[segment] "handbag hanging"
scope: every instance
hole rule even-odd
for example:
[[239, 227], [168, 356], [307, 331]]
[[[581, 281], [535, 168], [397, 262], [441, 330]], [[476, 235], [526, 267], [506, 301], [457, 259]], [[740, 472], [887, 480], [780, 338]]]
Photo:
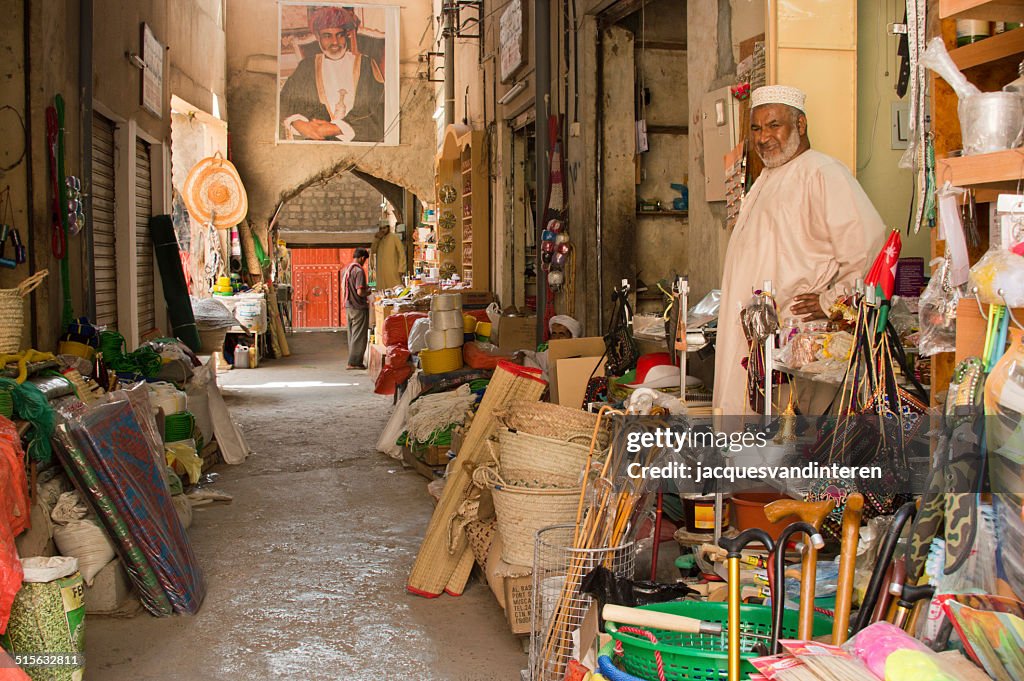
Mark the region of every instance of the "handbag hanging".
[[[814, 501], [833, 499], [837, 507], [823, 525], [823, 531], [836, 540], [839, 536], [846, 498], [854, 492], [861, 492], [865, 498], [864, 518], [893, 513], [904, 501], [910, 469], [905, 450], [926, 425], [926, 393], [905, 368], [906, 359], [894, 329], [888, 323], [881, 333], [875, 333], [879, 310], [862, 302], [855, 331], [855, 343], [839, 398], [839, 410], [834, 420], [827, 421], [810, 453], [812, 459], [822, 463], [852, 466], [881, 466], [882, 479], [835, 479], [819, 480], [812, 484], [807, 496]], [[911, 390], [903, 388], [896, 380], [897, 365], [904, 367], [904, 372], [912, 382]]]
[[628, 285], [622, 289], [616, 288], [613, 294], [614, 309], [604, 338], [606, 361], [605, 370], [607, 376], [620, 376], [635, 367], [639, 357], [639, 350], [632, 333], [631, 325], [632, 311], [628, 301]]

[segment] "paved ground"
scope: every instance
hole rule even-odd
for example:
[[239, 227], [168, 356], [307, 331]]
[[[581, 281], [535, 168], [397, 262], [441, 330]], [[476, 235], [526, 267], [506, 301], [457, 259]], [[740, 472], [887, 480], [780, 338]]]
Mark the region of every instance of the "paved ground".
[[473, 580], [463, 597], [428, 600], [406, 594], [404, 584], [432, 510], [424, 479], [372, 449], [390, 411], [392, 398], [374, 395], [365, 371], [347, 373], [341, 334], [318, 333], [292, 336], [292, 357], [267, 363], [256, 370], [235, 370], [219, 377], [226, 399], [255, 452], [246, 463], [236, 467], [220, 466], [217, 487], [235, 496], [233, 505], [197, 510], [190, 533], [208, 581], [208, 594], [199, 615], [157, 619], [144, 613], [128, 619], [90, 617], [87, 622], [87, 681], [215, 680], [266, 679], [381, 681], [513, 681], [527, 662], [517, 639], [509, 633], [502, 612], [485, 583]]

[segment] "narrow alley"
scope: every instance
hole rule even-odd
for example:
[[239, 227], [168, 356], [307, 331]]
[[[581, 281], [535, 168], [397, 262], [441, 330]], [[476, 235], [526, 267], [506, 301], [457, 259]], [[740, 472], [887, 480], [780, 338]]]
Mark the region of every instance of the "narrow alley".
[[427, 600], [409, 595], [404, 587], [432, 506], [424, 479], [374, 450], [373, 445], [391, 409], [391, 398], [372, 394], [366, 372], [345, 371], [344, 335], [335, 333], [294, 334], [292, 356], [254, 371], [232, 371], [218, 377], [227, 401], [254, 451], [243, 466], [219, 466], [215, 487], [232, 495], [234, 503], [196, 508], [190, 534], [208, 582], [208, 593], [199, 615], [167, 618], [146, 616], [90, 618], [86, 646], [90, 678], [102, 681], [166, 681], [170, 664], [175, 679], [429, 679], [435, 681], [481, 681], [516, 678], [526, 661], [518, 640], [509, 635], [503, 614], [485, 583], [472, 583], [463, 596]]
[[1024, 681], [1024, 0], [0, 0], [0, 681]]

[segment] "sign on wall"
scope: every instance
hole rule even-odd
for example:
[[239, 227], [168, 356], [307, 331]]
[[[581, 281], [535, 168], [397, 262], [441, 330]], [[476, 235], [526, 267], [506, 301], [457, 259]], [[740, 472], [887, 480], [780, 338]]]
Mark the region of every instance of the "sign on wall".
[[142, 23], [141, 30], [141, 42], [142, 58], [146, 66], [142, 71], [141, 88], [141, 105], [147, 110], [158, 118], [162, 118], [163, 106], [164, 47], [157, 39], [150, 28], [146, 23]]
[[500, 16], [499, 54], [500, 58], [500, 78], [502, 82], [507, 82], [513, 74], [524, 62], [524, 53], [523, 44], [524, 26], [522, 6], [521, 0], [511, 0]]
[[339, 4], [285, 1], [280, 3], [279, 27], [277, 140], [281, 142], [365, 145], [397, 145], [399, 141], [399, 8], [395, 6]]

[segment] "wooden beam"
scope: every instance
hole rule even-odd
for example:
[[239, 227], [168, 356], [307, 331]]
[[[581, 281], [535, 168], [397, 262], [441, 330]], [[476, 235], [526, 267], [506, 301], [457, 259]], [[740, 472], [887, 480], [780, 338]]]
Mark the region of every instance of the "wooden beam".
[[690, 133], [687, 125], [647, 125], [647, 134], [662, 134], [687, 135]]
[[665, 41], [646, 41], [638, 40], [635, 44], [635, 49], [639, 50], [648, 49], [652, 49], [672, 51], [687, 51], [687, 42]]
[[621, 0], [599, 15], [598, 19], [601, 28], [604, 29], [616, 23], [630, 15], [641, 10], [653, 0]]

